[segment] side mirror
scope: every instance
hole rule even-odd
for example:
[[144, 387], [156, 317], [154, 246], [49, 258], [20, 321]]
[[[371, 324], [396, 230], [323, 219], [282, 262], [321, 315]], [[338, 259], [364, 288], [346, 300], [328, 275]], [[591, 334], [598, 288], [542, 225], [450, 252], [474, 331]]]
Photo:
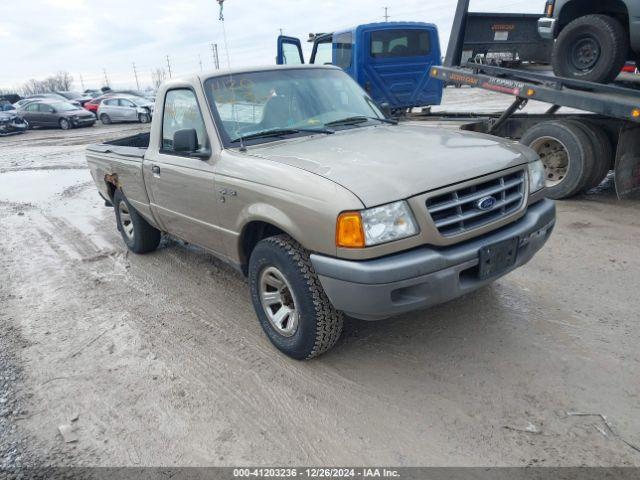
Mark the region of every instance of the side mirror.
[[385, 102], [384, 102], [379, 105], [379, 106], [383, 113], [384, 113], [385, 117], [389, 118], [392, 116], [392, 112], [389, 103]]
[[173, 150], [176, 152], [187, 153], [191, 153], [196, 151], [198, 147], [197, 133], [195, 129], [182, 129], [184, 130], [179, 130], [174, 133], [173, 142]]
[[174, 133], [173, 142], [173, 150], [178, 153], [185, 153], [192, 157], [208, 160], [211, 156], [211, 151], [208, 149], [202, 150], [198, 150], [198, 141], [196, 129], [182, 129], [184, 130], [179, 130]]

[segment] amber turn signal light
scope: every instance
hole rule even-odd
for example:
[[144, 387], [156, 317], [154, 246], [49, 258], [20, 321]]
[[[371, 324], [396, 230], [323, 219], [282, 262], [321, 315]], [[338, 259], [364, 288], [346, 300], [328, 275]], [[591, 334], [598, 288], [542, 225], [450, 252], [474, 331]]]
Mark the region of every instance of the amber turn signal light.
[[346, 248], [365, 248], [365, 239], [361, 216], [359, 212], [343, 212], [338, 218], [336, 228], [336, 246]]

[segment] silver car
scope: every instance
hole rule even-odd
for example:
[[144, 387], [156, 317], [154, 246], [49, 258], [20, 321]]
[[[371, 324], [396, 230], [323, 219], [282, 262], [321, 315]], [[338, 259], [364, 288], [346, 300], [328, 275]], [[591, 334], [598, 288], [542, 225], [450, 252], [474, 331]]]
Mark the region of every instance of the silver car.
[[153, 117], [154, 105], [148, 99], [133, 96], [115, 95], [102, 101], [96, 114], [103, 124], [110, 124], [116, 122], [132, 122], [149, 123]]

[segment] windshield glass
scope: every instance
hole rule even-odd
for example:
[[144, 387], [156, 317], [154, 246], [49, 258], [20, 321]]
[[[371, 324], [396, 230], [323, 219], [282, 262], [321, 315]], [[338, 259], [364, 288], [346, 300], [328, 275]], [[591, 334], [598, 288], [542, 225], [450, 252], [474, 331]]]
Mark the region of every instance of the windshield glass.
[[69, 103], [61, 102], [58, 102], [54, 103], [49, 104], [57, 111], [67, 111], [78, 110], [78, 107], [75, 106]]
[[60, 92], [60, 96], [61, 95], [68, 99], [73, 99], [82, 97], [82, 94], [81, 94], [77, 92]]
[[[329, 69], [279, 69], [270, 71], [243, 73], [211, 78], [204, 83], [207, 96], [219, 124], [223, 126], [222, 133], [226, 146], [236, 142], [242, 137], [251, 136], [259, 132], [279, 130], [289, 130], [291, 135], [312, 135], [314, 129], [321, 129], [332, 122], [359, 117], [362, 121], [348, 122], [330, 128], [357, 128], [385, 117], [366, 93], [344, 71]], [[279, 135], [260, 138], [252, 138], [247, 144], [261, 143], [279, 140]]]
[[150, 103], [149, 100], [143, 98], [137, 97], [127, 97], [127, 99], [134, 103], [134, 105], [138, 106], [142, 106], [147, 105]]

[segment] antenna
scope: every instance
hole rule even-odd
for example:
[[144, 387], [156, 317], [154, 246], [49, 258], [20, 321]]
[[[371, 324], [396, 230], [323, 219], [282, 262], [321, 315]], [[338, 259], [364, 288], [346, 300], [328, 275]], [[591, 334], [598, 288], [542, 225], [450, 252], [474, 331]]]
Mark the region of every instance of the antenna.
[[386, 7], [383, 7], [385, 12], [384, 16], [385, 22], [389, 22], [388, 21], [390, 17], [388, 14], [388, 11], [390, 7], [384, 6]]
[[[217, 0], [220, 7], [219, 19], [222, 24], [223, 38], [227, 60], [227, 65], [229, 69], [229, 77], [231, 81], [231, 85], [230, 85], [233, 103], [232, 111], [235, 127], [235, 133], [238, 137], [240, 142], [240, 152], [246, 152], [246, 147], [244, 143], [244, 139], [242, 135], [238, 134], [239, 129], [236, 108], [235, 110], [236, 98], [234, 88], [233, 74], [232, 74], [229, 50], [223, 11], [223, 6], [224, 0]], [[217, 58], [217, 43], [216, 46], [216, 56]]]

